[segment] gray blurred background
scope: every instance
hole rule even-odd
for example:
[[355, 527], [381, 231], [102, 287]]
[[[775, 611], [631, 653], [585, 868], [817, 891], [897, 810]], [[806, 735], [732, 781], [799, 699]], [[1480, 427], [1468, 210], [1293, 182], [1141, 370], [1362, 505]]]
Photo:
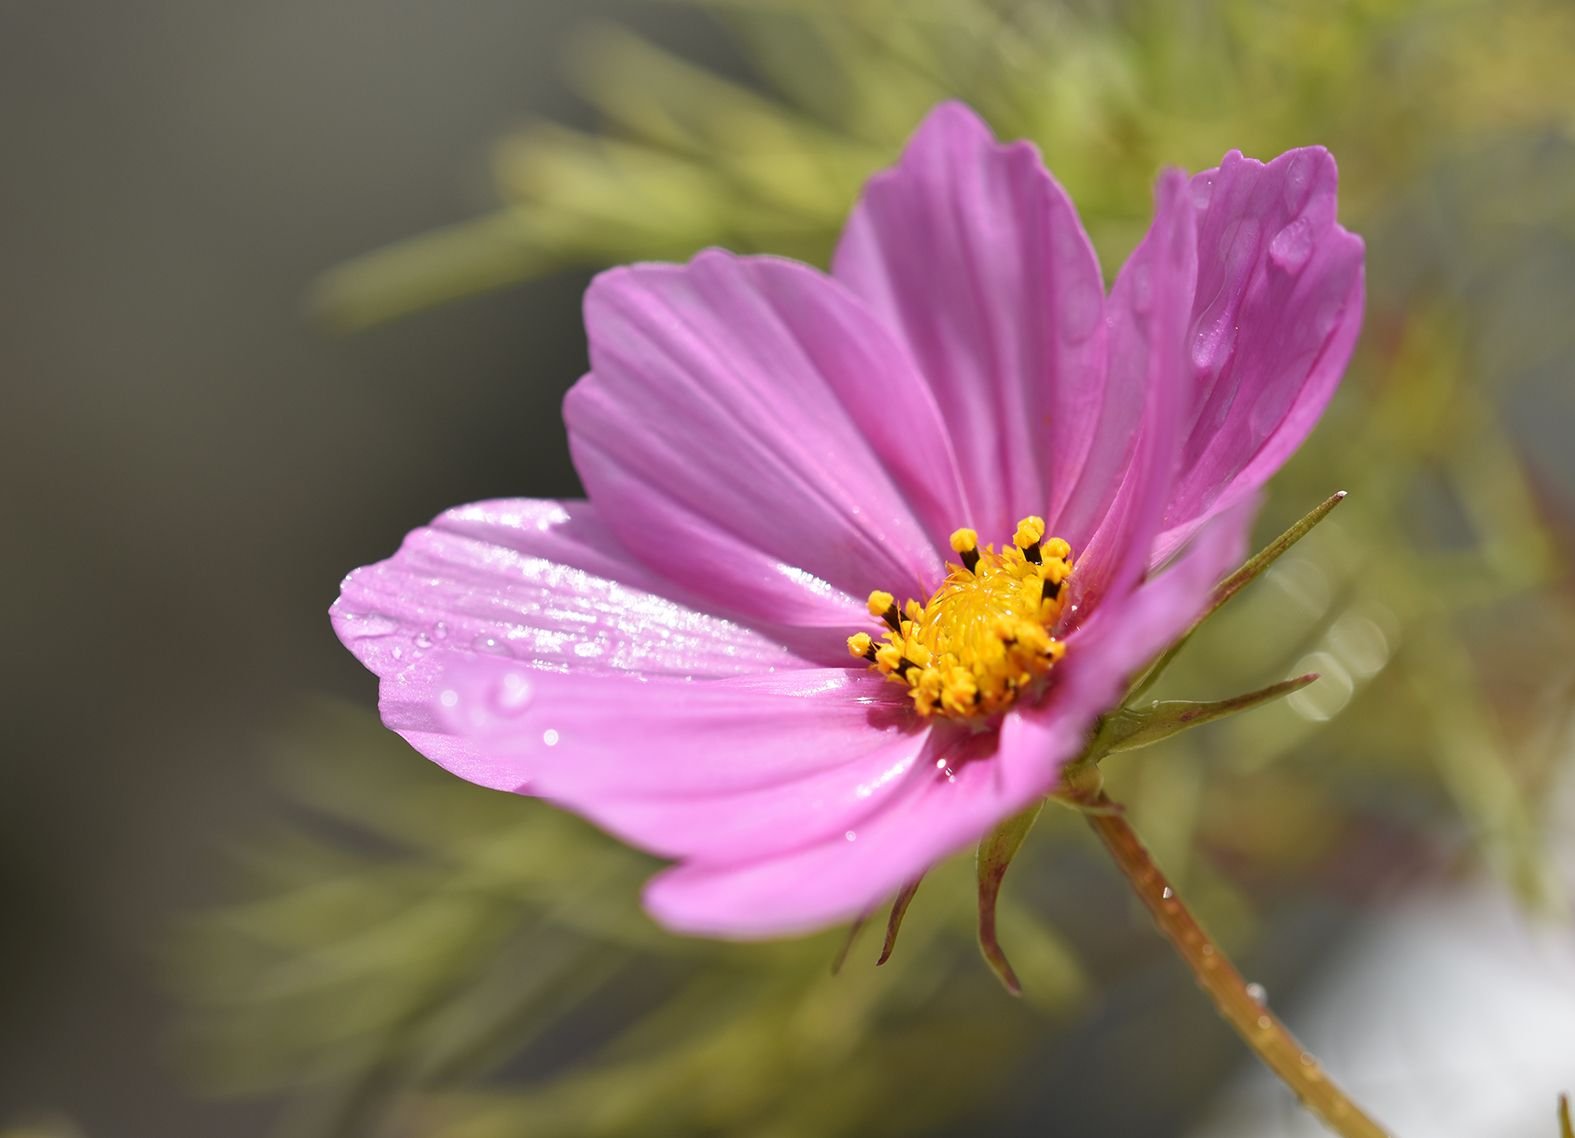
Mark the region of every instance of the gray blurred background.
[[[631, 5], [471, 0], [457, 4], [295, 0], [264, 4], [164, 0], [0, 2], [0, 231], [0, 369], [3, 403], [5, 726], [0, 778], [0, 1124], [24, 1111], [64, 1110], [90, 1134], [122, 1136], [254, 1132], [261, 1123], [238, 1109], [193, 1102], [166, 1061], [169, 1010], [155, 955], [172, 914], [219, 891], [222, 846], [270, 809], [266, 749], [273, 726], [308, 691], [370, 697], [374, 684], [332, 638], [325, 613], [346, 570], [389, 553], [409, 526], [456, 502], [505, 493], [575, 493], [557, 408], [584, 361], [576, 273], [349, 338], [320, 330], [305, 314], [312, 279], [344, 257], [487, 207], [490, 144], [530, 113], [578, 116], [561, 83], [560, 57], [572, 25]], [[649, 10], [627, 14], [681, 43], [707, 34], [700, 22]]]

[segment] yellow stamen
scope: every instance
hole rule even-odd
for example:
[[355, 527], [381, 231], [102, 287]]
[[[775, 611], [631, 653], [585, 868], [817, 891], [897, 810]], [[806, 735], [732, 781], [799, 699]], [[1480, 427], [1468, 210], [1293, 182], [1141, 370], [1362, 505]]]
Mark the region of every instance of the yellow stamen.
[[893, 594], [878, 590], [870, 594], [867, 604], [870, 614], [882, 619], [894, 630], [900, 632], [901, 626], [900, 616]]
[[1030, 516], [1019, 522], [1013, 537], [1014, 544], [1022, 550], [1039, 544], [1043, 539], [1046, 529], [1044, 518], [1036, 516]]
[[1059, 537], [1046, 539], [1044, 519], [1029, 516], [1018, 523], [1011, 546], [997, 553], [992, 545], [980, 549], [976, 531], [961, 527], [950, 536], [950, 544], [963, 563], [948, 565], [947, 577], [925, 602], [909, 599], [899, 608], [893, 594], [878, 590], [869, 596], [869, 612], [889, 625], [880, 642], [864, 632], [848, 639], [850, 654], [872, 661], [871, 667], [906, 688], [918, 713], [968, 719], [993, 715], [1007, 709], [1022, 691], [1040, 682], [1066, 649], [1051, 633], [1065, 603], [1064, 583], [1072, 572], [1069, 545]]
[[976, 531], [970, 528], [960, 528], [952, 533], [949, 540], [952, 549], [961, 557], [964, 567], [971, 573], [979, 562], [978, 537]]
[[873, 638], [867, 633], [861, 632], [850, 636], [847, 640], [847, 645], [852, 656], [858, 658], [874, 661], [874, 645]]

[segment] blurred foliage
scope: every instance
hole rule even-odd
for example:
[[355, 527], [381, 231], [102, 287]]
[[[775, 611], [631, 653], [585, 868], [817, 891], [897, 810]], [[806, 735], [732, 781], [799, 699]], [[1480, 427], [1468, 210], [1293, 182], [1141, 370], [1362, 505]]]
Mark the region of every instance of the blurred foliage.
[[[971, 907], [950, 906], [949, 924], [916, 910], [889, 965], [869, 972], [877, 941], [870, 935], [852, 946], [857, 976], [831, 974], [843, 931], [799, 942], [745, 945], [677, 938], [657, 928], [636, 905], [640, 884], [658, 865], [545, 804], [478, 790], [412, 758], [405, 746], [362, 712], [324, 705], [298, 724], [282, 767], [304, 811], [245, 860], [247, 901], [200, 916], [177, 941], [169, 963], [195, 1008], [182, 1049], [195, 1073], [214, 1092], [250, 1093], [284, 1085], [307, 1091], [283, 1134], [499, 1136], [747, 1133], [765, 1135], [909, 1134], [1007, 1077], [1029, 1052], [1045, 1012], [1069, 1008], [1086, 986], [1076, 955], [1036, 917], [1008, 898], [1001, 912], [1030, 998], [1026, 1006], [1002, 1000], [972, 945]], [[953, 864], [934, 875], [937, 895], [968, 897], [967, 867]], [[901, 1102], [890, 1100], [891, 1085], [911, 1083]]]
[[[1314, 670], [1323, 678], [1279, 702], [1108, 764], [1113, 796], [1128, 803], [1156, 855], [1226, 942], [1250, 941], [1268, 898], [1351, 912], [1419, 874], [1443, 874], [1480, 857], [1535, 906], [1557, 906], [1539, 850], [1540, 808], [1569, 738], [1575, 634], [1568, 594], [1569, 511], [1575, 468], [1566, 452], [1575, 292], [1575, 7], [1555, 0], [1337, 0], [1328, 4], [959, 0], [693, 0], [731, 28], [758, 85], [724, 79], [616, 26], [588, 33], [570, 72], [605, 124], [590, 134], [544, 123], [498, 148], [500, 212], [369, 255], [325, 278], [316, 299], [325, 317], [352, 328], [570, 265], [688, 256], [708, 243], [824, 261], [863, 178], [892, 159], [925, 110], [945, 96], [966, 98], [1006, 137], [1033, 137], [1081, 210], [1110, 271], [1147, 224], [1151, 178], [1164, 163], [1202, 169], [1232, 146], [1260, 156], [1316, 140], [1342, 162], [1342, 220], [1369, 240], [1369, 310], [1358, 359], [1315, 438], [1275, 483], [1264, 531], [1283, 527], [1340, 484], [1353, 497], [1191, 642], [1154, 694], [1213, 699]], [[715, 944], [660, 934], [634, 904], [650, 863], [542, 804], [483, 792], [427, 768], [362, 714], [322, 711], [293, 734], [295, 788], [310, 811], [249, 860], [248, 900], [193, 922], [171, 962], [193, 998], [188, 1055], [216, 1090], [300, 1090], [286, 1133], [443, 1136], [670, 1133], [776, 1135], [911, 1134], [978, 1113], [994, 1089], [1017, 1080], [1052, 1017], [1130, 966], [1105, 929], [1119, 908], [1086, 900], [1090, 855], [1061, 811], [1047, 811], [1002, 896], [1002, 935], [1029, 1001], [1007, 1002], [976, 957], [969, 867], [943, 866], [917, 896], [892, 963], [875, 973], [860, 940], [842, 977], [829, 976], [840, 935], [756, 947]]]

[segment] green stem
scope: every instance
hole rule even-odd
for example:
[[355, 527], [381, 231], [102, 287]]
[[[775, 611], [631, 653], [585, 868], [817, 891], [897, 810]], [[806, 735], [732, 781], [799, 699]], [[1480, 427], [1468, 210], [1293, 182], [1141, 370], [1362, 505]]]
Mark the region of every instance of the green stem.
[[1274, 1014], [1249, 992], [1247, 983], [1187, 909], [1127, 821], [1122, 811], [1100, 790], [1082, 800], [1093, 809], [1083, 813], [1165, 936], [1170, 940], [1222, 1017], [1232, 1026], [1251, 1049], [1329, 1129], [1344, 1138], [1386, 1138], [1386, 1132], [1342, 1092]]

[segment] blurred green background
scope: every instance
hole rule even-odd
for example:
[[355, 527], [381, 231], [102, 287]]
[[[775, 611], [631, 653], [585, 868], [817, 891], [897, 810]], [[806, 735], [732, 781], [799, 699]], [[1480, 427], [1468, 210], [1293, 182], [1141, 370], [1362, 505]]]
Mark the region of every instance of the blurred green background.
[[1369, 241], [1369, 313], [1359, 355], [1324, 425], [1273, 488], [1264, 537], [1339, 487], [1352, 499], [1187, 648], [1161, 694], [1215, 698], [1309, 669], [1325, 678], [1280, 704], [1110, 762], [1113, 789], [1198, 910], [1352, 1091], [1404, 1134], [1552, 1134], [1552, 1089], [1575, 1082], [1575, 941], [1570, 932], [1571, 509], [1575, 506], [1575, 8], [1555, 0], [1291, 3], [717, 0], [711, 2], [114, 4], [0, 4], [4, 339], [6, 423], [8, 745], [0, 777], [0, 868], [6, 888], [0, 1011], [0, 1127], [37, 1120], [52, 1134], [426, 1135], [1311, 1134], [1211, 1014], [1071, 816], [1048, 812], [1007, 882], [1002, 933], [1028, 997], [1011, 1002], [978, 960], [966, 858], [925, 881], [892, 964], [875, 972], [869, 931], [833, 979], [842, 933], [768, 947], [713, 945], [660, 934], [635, 905], [649, 863], [546, 807], [452, 781], [376, 726], [371, 681], [333, 641], [323, 614], [339, 577], [445, 506], [488, 496], [575, 494], [556, 408], [585, 363], [577, 297], [596, 266], [719, 245], [824, 260], [856, 190], [939, 98], [965, 97], [1006, 137], [1033, 137], [1078, 204], [1110, 273], [1143, 230], [1155, 171], [1322, 141], [1342, 163], [1342, 219]]

